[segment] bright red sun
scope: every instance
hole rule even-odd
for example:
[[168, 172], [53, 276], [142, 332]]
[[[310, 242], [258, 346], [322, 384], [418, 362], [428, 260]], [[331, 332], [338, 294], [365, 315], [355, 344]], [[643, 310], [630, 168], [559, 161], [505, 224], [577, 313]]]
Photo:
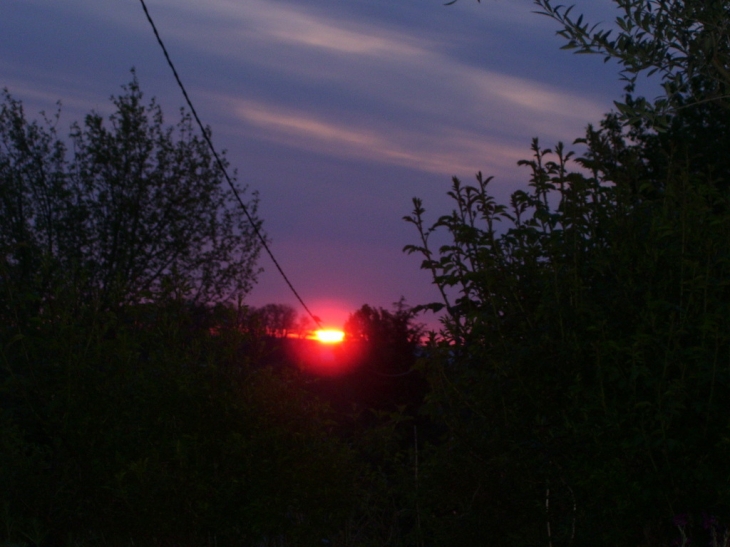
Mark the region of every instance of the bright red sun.
[[344, 338], [344, 332], [339, 330], [331, 329], [323, 329], [315, 331], [314, 335], [315, 339], [321, 343], [328, 344], [334, 344], [342, 342]]

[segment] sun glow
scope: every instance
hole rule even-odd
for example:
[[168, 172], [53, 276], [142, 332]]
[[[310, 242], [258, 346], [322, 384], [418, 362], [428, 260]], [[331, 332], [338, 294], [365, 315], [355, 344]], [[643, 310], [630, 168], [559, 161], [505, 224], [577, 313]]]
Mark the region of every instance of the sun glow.
[[315, 331], [314, 336], [316, 340], [322, 343], [329, 344], [334, 344], [342, 342], [344, 338], [344, 332], [339, 330], [331, 329], [323, 329]]

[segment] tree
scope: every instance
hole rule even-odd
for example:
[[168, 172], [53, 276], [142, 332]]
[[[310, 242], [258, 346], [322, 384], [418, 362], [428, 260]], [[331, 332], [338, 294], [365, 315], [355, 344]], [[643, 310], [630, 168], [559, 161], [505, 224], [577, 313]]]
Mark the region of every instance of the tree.
[[331, 434], [331, 417], [303, 390], [304, 382], [294, 370], [281, 366], [264, 367], [250, 348], [251, 336], [239, 328], [233, 308], [208, 309], [210, 317], [201, 322], [202, 310], [191, 307], [188, 302], [175, 300], [131, 307], [126, 314], [98, 314], [91, 320], [69, 313], [29, 325], [19, 337], [0, 328], [0, 477], [1, 543], [44, 547], [93, 545], [221, 545], [308, 544], [312, 537], [333, 542], [361, 502], [358, 483], [363, 470], [352, 449]]
[[371, 367], [385, 373], [394, 374], [405, 373], [411, 368], [415, 361], [416, 353], [423, 331], [423, 326], [414, 322], [415, 311], [402, 299], [395, 304], [392, 312], [382, 308], [376, 308], [366, 304], [349, 316], [344, 326], [345, 335], [347, 340], [363, 342], [366, 349], [362, 359]]
[[660, 74], [664, 95], [653, 102], [640, 98], [616, 104], [629, 121], [649, 120], [662, 126], [667, 122], [666, 115], [690, 104], [711, 102], [730, 110], [730, 6], [723, 0], [613, 0], [622, 12], [615, 20], [616, 29], [607, 29], [584, 21], [583, 16], [574, 17], [570, 14], [574, 6], [554, 5], [553, 0], [535, 0], [542, 13], [556, 20], [563, 28], [557, 33], [568, 42], [562, 48], [575, 50], [579, 53], [596, 53], [619, 62], [623, 68], [622, 77], [627, 82], [626, 91], [632, 94], [639, 76]]
[[[427, 364], [432, 392], [425, 410], [449, 432], [421, 468], [422, 502], [431, 517], [423, 523], [444, 544], [469, 544], [486, 535], [505, 545], [661, 545], [712, 542], [717, 546], [730, 519], [730, 498], [726, 489], [730, 457], [726, 416], [730, 413], [730, 378], [726, 357], [730, 351], [730, 294], [726, 280], [730, 274], [730, 171], [726, 157], [730, 141], [725, 75], [727, 38], [714, 46], [710, 35], [722, 36], [729, 16], [723, 2], [617, 2], [628, 14], [618, 23], [623, 32], [615, 42], [570, 17], [570, 11], [539, 2], [566, 26], [563, 35], [582, 51], [599, 51], [624, 63], [631, 93], [635, 75], [654, 70], [664, 75], [666, 97], [655, 102], [629, 96], [620, 113], [607, 115], [599, 128], [588, 127], [580, 157], [560, 145], [548, 150], [534, 140], [531, 159], [519, 162], [531, 171], [529, 188], [514, 192], [507, 203], [498, 203], [489, 192], [490, 179], [479, 174], [475, 186], [454, 179], [450, 193], [455, 209], [428, 227], [420, 200], [406, 219], [417, 227], [420, 241], [405, 251], [421, 254], [444, 300], [424, 307], [445, 312], [440, 343], [430, 348]], [[435, 250], [429, 240], [438, 229], [448, 232], [449, 243]]]
[[[730, 516], [730, 500], [724, 487], [730, 455], [726, 442], [730, 380], [723, 352], [730, 351], [730, 294], [726, 281], [730, 273], [730, 197], [709, 179], [690, 175], [677, 157], [660, 185], [648, 186], [639, 150], [624, 144], [609, 123], [600, 131], [588, 131], [589, 152], [577, 162], [594, 176], [569, 170], [570, 155], [558, 146], [553, 153], [534, 142], [534, 159], [523, 163], [533, 171], [529, 191], [514, 192], [509, 205], [498, 204], [488, 193], [488, 180], [480, 176], [476, 186], [464, 186], [456, 179], [450, 193], [457, 208], [426, 229], [420, 201], [408, 220], [416, 225], [425, 243], [407, 249], [421, 254], [445, 294], [457, 293], [456, 300], [430, 306], [435, 310], [447, 306], [442, 345], [431, 349], [431, 415], [447, 422], [450, 434], [437, 470], [449, 469], [456, 452], [460, 458], [454, 473], [472, 473], [460, 498], [453, 491], [449, 508], [439, 495], [436, 513], [454, 511], [504, 537], [522, 529], [516, 542], [591, 545], [636, 544], [646, 531], [649, 546], [671, 540], [673, 517], [684, 513], [721, 515], [724, 523]], [[453, 242], [435, 252], [427, 244], [433, 228], [447, 229]], [[468, 533], [462, 522], [453, 519], [462, 534]], [[635, 193], [630, 180], [645, 190]]]
[[343, 379], [333, 379], [337, 391], [342, 394], [346, 404], [356, 403], [366, 410], [391, 411], [399, 409], [413, 414], [422, 400], [426, 386], [422, 375], [415, 368], [424, 327], [415, 321], [416, 312], [401, 299], [393, 305], [392, 311], [366, 304], [349, 316], [343, 327], [345, 334], [345, 346], [355, 357], [355, 363], [350, 374]]
[[[55, 300], [74, 294], [77, 301], [108, 308], [127, 303], [146, 301], [171, 293], [197, 303], [240, 298], [250, 290], [258, 272], [255, 265], [261, 245], [253, 228], [235, 202], [203, 138], [195, 133], [189, 114], [181, 111], [181, 120], [173, 127], [165, 126], [161, 109], [153, 99], [146, 106], [135, 75], [122, 94], [112, 99], [115, 110], [106, 121], [99, 113], [91, 112], [81, 124], [73, 123], [68, 140], [73, 154], [69, 157], [67, 145], [55, 132], [60, 113], [43, 124], [27, 120], [22, 104], [5, 90], [0, 115], [0, 280], [7, 306], [14, 306], [26, 299], [46, 308]], [[257, 195], [246, 206], [256, 220]]]
[[297, 328], [297, 313], [295, 309], [288, 305], [284, 304], [268, 304], [251, 312], [261, 324], [267, 335], [279, 338], [285, 338]]
[[[668, 120], [667, 116], [690, 104], [710, 102], [730, 110], [730, 8], [725, 0], [612, 0], [623, 13], [615, 18], [616, 28], [601, 28], [600, 24], [584, 23], [584, 15], [571, 16], [574, 6], [557, 5], [551, 0], [533, 0], [542, 9], [538, 13], [548, 16], [560, 23], [562, 28], [556, 33], [567, 41], [562, 49], [575, 50], [577, 54], [603, 54], [605, 61], [616, 60], [623, 68], [621, 75], [626, 82], [626, 101], [614, 103], [628, 122], [649, 121], [657, 128], [663, 129]], [[659, 73], [664, 94], [652, 102], [643, 97], [631, 98], [640, 75], [652, 76]], [[458, 0], [453, 0], [445, 5], [453, 5]]]

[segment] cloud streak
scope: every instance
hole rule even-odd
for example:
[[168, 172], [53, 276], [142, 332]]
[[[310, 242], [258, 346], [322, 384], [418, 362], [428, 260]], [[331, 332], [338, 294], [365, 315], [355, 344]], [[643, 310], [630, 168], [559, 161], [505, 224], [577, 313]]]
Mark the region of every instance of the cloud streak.
[[[219, 0], [203, 3], [192, 0], [154, 0], [149, 6], [164, 36], [198, 55], [213, 55], [230, 71], [252, 76], [259, 88], [253, 91], [244, 75], [224, 92], [267, 105], [264, 112], [288, 108], [291, 104], [308, 103], [309, 124], [332, 118], [347, 119], [357, 129], [338, 128], [345, 148], [350, 148], [354, 139], [378, 139], [379, 128], [367, 134], [361, 126], [376, 124], [399, 128], [400, 133], [436, 130], [449, 138], [462, 131], [474, 139], [527, 139], [535, 135], [554, 140], [574, 138], [586, 123], [597, 120], [611, 106], [608, 100], [577, 95], [570, 90], [506, 74], [507, 67], [499, 67], [499, 55], [485, 55], [483, 65], [458, 58], [442, 39], [417, 35], [417, 31], [370, 19], [358, 20], [344, 18], [341, 13], [325, 13], [315, 5], [263, 0]], [[302, 116], [298, 114], [286, 123], [278, 123], [289, 143]], [[127, 11], [116, 20], [139, 28], [144, 21]], [[210, 96], [221, 91], [219, 82], [198, 82]], [[111, 14], [89, 3], [91, 11], [108, 20]], [[401, 146], [392, 147], [394, 157], [412, 155]], [[247, 120], [260, 126], [264, 120], [252, 120], [250, 111]], [[276, 123], [269, 119], [269, 140]], [[515, 17], [516, 9], [507, 9], [510, 20]], [[320, 125], [320, 133], [334, 130]], [[311, 126], [306, 133], [317, 132]]]
[[237, 99], [233, 97], [219, 98], [218, 103], [226, 102], [240, 120], [256, 133], [257, 137], [281, 144], [341, 158], [353, 158], [406, 167], [416, 170], [449, 176], [459, 173], [472, 173], [491, 156], [500, 160], [490, 162], [498, 170], [506, 159], [512, 165], [524, 155], [525, 146], [513, 146], [495, 143], [484, 143], [481, 135], [444, 127], [437, 130], [431, 135], [400, 128], [386, 122], [379, 123], [375, 129], [354, 126], [277, 105]]
[[[230, 46], [240, 41], [254, 40], [270, 44], [284, 44], [327, 51], [338, 54], [376, 57], [391, 56], [412, 56], [421, 54], [424, 40], [419, 38], [404, 39], [404, 34], [382, 28], [376, 29], [371, 26], [349, 20], [327, 17], [300, 4], [290, 4], [267, 0], [249, 0], [245, 3], [231, 0], [219, 0], [203, 3], [189, 0], [159, 2], [169, 7], [171, 12], [177, 11], [182, 15], [193, 13], [202, 16], [190, 19], [185, 17], [189, 24], [193, 22], [206, 38], [206, 42], [221, 47], [221, 52], [227, 55], [232, 53]], [[186, 28], [174, 25], [177, 38], [196, 40], [201, 33], [191, 34], [186, 32]], [[217, 27], [217, 33], [210, 32], [212, 26]]]
[[[345, 117], [367, 125], [379, 118], [393, 121], [392, 125], [425, 127], [434, 122], [438, 131], [446, 131], [450, 138], [458, 126], [474, 137], [489, 140], [497, 135], [523, 138], [537, 134], [552, 139], [572, 139], [585, 123], [599, 119], [610, 103], [577, 95], [569, 90], [506, 74], [494, 66], [477, 66], [454, 57], [438, 40], [429, 40], [404, 31], [398, 32], [373, 22], [360, 23], [327, 17], [299, 6], [254, 0], [245, 3], [220, 0], [204, 6], [209, 17], [201, 25], [209, 30], [190, 34], [178, 27], [177, 38], [191, 40], [190, 36], [206, 36], [194, 46], [209, 49], [229, 62], [232, 70], [250, 71], [262, 66], [277, 77], [276, 93], [282, 108], [293, 103], [310, 101], [315, 113], [307, 117], [297, 114], [285, 121], [270, 119], [264, 124], [272, 128], [278, 125], [289, 138], [293, 132], [315, 133], [323, 140], [328, 132], [337, 131], [346, 149], [358, 139], [365, 139], [378, 149], [377, 135], [322, 125], [321, 118]], [[269, 97], [242, 87], [231, 91], [250, 100], [269, 103], [264, 112], [278, 108]], [[252, 110], [238, 107], [237, 115], [263, 126], [263, 119], [254, 120]], [[178, 1], [177, 9], [200, 10], [199, 3]], [[391, 147], [395, 157], [408, 153], [398, 147]], [[322, 105], [321, 97], [325, 93], [333, 100]], [[304, 129], [305, 118], [309, 124], [321, 124]]]

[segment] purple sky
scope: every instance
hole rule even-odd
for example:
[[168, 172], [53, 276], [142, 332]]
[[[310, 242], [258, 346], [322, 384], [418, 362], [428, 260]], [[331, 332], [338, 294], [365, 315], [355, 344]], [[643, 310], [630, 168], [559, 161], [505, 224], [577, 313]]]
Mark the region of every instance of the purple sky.
[[[616, 66], [593, 56], [577, 56], [561, 50], [555, 21], [533, 13], [532, 0], [462, 0], [447, 8], [438, 0], [147, 0], [147, 5], [203, 121], [212, 127], [214, 144], [226, 152], [241, 181], [261, 194], [260, 212], [275, 255], [313, 312], [337, 327], [362, 303], [386, 307], [403, 296], [414, 306], [437, 298], [427, 274], [419, 270], [420, 258], [402, 254], [403, 245], [415, 242], [416, 233], [401, 218], [411, 212], [411, 197], [422, 197], [432, 220], [451, 209], [446, 193], [454, 175], [469, 183], [478, 170], [496, 177], [493, 188], [502, 197], [527, 180], [527, 170], [515, 166], [518, 159], [528, 157], [531, 137], [539, 137], [544, 146], [581, 137], [587, 123], [596, 123], [622, 93]], [[109, 97], [129, 81], [132, 66], [147, 97], [156, 96], [171, 124], [184, 102], [137, 0], [3, 0], [0, 6], [0, 84], [24, 102], [28, 115], [55, 110], [55, 101], [63, 101], [62, 130], [89, 111], [111, 112]], [[266, 256], [261, 257], [264, 271], [248, 302], [255, 305], [296, 302]], [[608, 0], [577, 0], [577, 9], [597, 20], [610, 21], [614, 10]]]

